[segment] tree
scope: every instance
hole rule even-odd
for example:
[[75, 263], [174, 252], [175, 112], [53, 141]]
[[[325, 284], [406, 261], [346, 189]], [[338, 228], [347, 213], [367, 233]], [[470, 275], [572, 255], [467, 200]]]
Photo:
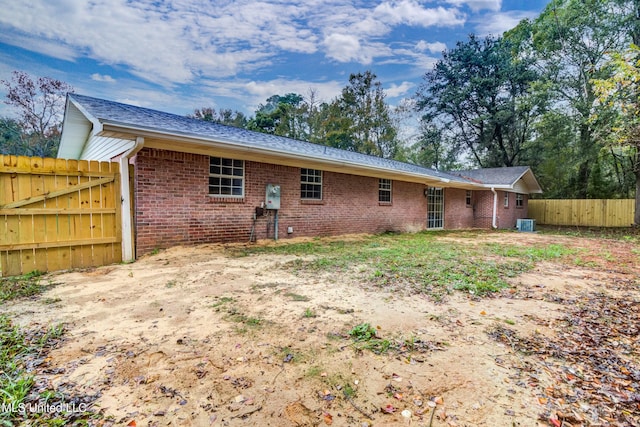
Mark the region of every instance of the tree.
[[21, 128], [21, 154], [49, 157], [55, 156], [59, 142], [66, 94], [73, 91], [73, 87], [64, 82], [47, 77], [40, 77], [35, 81], [26, 73], [14, 70], [11, 82], [3, 80], [0, 82], [7, 88], [6, 103], [16, 108], [18, 117], [17, 121]]
[[449, 140], [447, 135], [442, 130], [422, 122], [420, 129], [420, 138], [412, 147], [411, 154], [409, 158], [410, 162], [416, 164], [439, 170], [449, 170], [458, 169], [461, 165], [457, 159], [456, 153], [460, 151], [459, 143], [458, 145], [455, 140]]
[[[635, 178], [635, 210], [634, 223], [636, 227], [640, 226], [640, 47], [633, 43], [631, 48], [623, 53], [613, 53], [610, 64], [615, 72], [607, 79], [598, 79], [593, 82], [598, 99], [605, 109], [611, 112], [609, 124], [602, 136], [611, 146], [614, 150], [628, 158], [630, 168]], [[592, 119], [597, 120], [595, 114]]]
[[219, 109], [217, 113], [214, 108], [208, 107], [203, 107], [203, 108], [194, 110], [193, 114], [186, 116], [188, 117], [216, 123], [241, 128], [245, 128], [248, 122], [248, 120], [242, 112], [234, 111], [230, 109]]
[[28, 155], [24, 148], [21, 136], [21, 129], [20, 125], [16, 120], [8, 118], [0, 118], [0, 154]]
[[[608, 52], [618, 50], [628, 44], [629, 36], [627, 31], [633, 0], [552, 0], [535, 21], [524, 21], [506, 35], [523, 56], [534, 58], [543, 77], [539, 86], [541, 96], [546, 96], [549, 108], [540, 119], [548, 129], [562, 129], [564, 140], [558, 141], [557, 149], [550, 152], [540, 151], [539, 165], [551, 174], [541, 176], [543, 187], [555, 187], [559, 178], [563, 183], [563, 188], [555, 194], [562, 197], [586, 198], [599, 197], [608, 192], [611, 197], [612, 181], [616, 181], [616, 160], [597, 136], [600, 129], [606, 127], [608, 119], [604, 113], [596, 111], [601, 108], [591, 81], [608, 77], [611, 71], [607, 65]], [[543, 147], [549, 143], [539, 137], [535, 142], [536, 146]], [[537, 135], [554, 138], [553, 132], [543, 132]], [[625, 193], [624, 189], [620, 189], [615, 193]], [[558, 161], [559, 153], [564, 161]], [[593, 119], [595, 111], [598, 120]]]
[[444, 52], [434, 69], [425, 74], [424, 81], [416, 95], [417, 108], [422, 114], [423, 128], [430, 132], [436, 129], [444, 140], [463, 144], [449, 147], [460, 154], [463, 149], [470, 153], [474, 162], [480, 167], [514, 166], [524, 163], [527, 153], [527, 147], [532, 131], [532, 122], [537, 106], [529, 92], [529, 87], [538, 77], [532, 67], [530, 59], [513, 57], [511, 44], [504, 39], [489, 37], [482, 40], [471, 34], [467, 42], [458, 42], [455, 48]]
[[350, 74], [349, 83], [342, 91], [341, 95], [328, 106], [325, 122], [325, 126], [327, 130], [327, 143], [336, 147], [371, 155], [388, 158], [393, 158], [398, 151], [397, 131], [391, 118], [389, 108], [385, 101], [385, 95], [380, 82], [376, 80], [377, 76], [369, 70], [363, 73]]
[[268, 98], [266, 104], [261, 104], [255, 114], [254, 118], [250, 120], [247, 127], [251, 130], [293, 138], [295, 139], [306, 140], [308, 136], [301, 116], [302, 104], [304, 99], [301, 95], [294, 93], [289, 93], [283, 96], [279, 95], [274, 95]]

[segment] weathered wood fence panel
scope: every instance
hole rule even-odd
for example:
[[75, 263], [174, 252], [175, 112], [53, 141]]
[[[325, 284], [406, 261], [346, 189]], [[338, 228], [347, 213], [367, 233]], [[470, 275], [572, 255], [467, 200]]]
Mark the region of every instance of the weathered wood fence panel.
[[548, 225], [573, 226], [618, 227], [628, 227], [633, 224], [635, 201], [631, 199], [601, 199], [567, 200], [546, 199], [542, 200], [528, 200], [528, 217], [535, 219], [537, 224]]
[[121, 238], [120, 177], [117, 163], [0, 155], [0, 251], [1, 271], [4, 276], [23, 274], [36, 270], [51, 271], [81, 267], [98, 266], [122, 261]]

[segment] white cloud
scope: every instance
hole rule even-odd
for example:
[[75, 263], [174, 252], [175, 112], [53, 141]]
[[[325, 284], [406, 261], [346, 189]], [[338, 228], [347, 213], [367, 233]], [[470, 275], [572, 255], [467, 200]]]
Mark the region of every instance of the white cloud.
[[324, 40], [327, 56], [340, 62], [356, 61], [367, 64], [371, 62], [371, 57], [365, 57], [363, 54], [362, 47], [357, 37], [353, 35], [335, 33], [337, 34], [329, 34]]
[[402, 96], [408, 93], [408, 91], [414, 87], [414, 83], [404, 81], [399, 85], [393, 84], [388, 88], [384, 89], [387, 96], [393, 98], [397, 97]]
[[383, 2], [375, 8], [374, 13], [382, 19], [393, 24], [405, 24], [424, 27], [439, 26], [455, 26], [464, 24], [466, 18], [456, 9], [447, 9], [442, 7], [432, 8], [423, 8], [418, 2], [411, 0], [401, 0], [397, 1]]
[[[268, 81], [251, 81], [243, 83], [237, 83], [235, 87], [244, 92], [240, 94], [246, 102], [250, 112], [253, 113], [260, 103], [264, 103], [267, 98], [275, 94], [296, 93], [307, 97], [310, 89], [314, 91], [319, 101], [329, 102], [340, 94], [345, 84], [344, 82], [331, 81], [325, 82], [312, 82], [297, 80], [276, 79]], [[228, 86], [225, 81], [224, 86]]]
[[52, 41], [30, 35], [13, 32], [7, 30], [7, 26], [0, 23], [0, 42], [9, 45], [21, 47], [27, 50], [49, 56], [69, 61], [73, 61], [79, 56], [74, 47], [65, 44], [58, 41]]
[[212, 6], [196, 0], [187, 0], [176, 4], [149, 2], [132, 3], [125, 0], [86, 2], [82, 0], [72, 0], [53, 2], [41, 0], [32, 2], [11, 2], [0, 16], [0, 26], [11, 29], [11, 33], [30, 33], [29, 37], [16, 40], [2, 37], [8, 43], [64, 60], [70, 60], [86, 56], [108, 65], [123, 65], [131, 67], [132, 73], [153, 82], [164, 84], [187, 83], [199, 75], [228, 76], [269, 64], [269, 60], [279, 49], [291, 52], [313, 53], [317, 49], [318, 35], [300, 25], [291, 25], [291, 21], [303, 13], [303, 9], [285, 5], [248, 1]]
[[476, 12], [482, 10], [500, 11], [502, 4], [502, 0], [447, 0], [447, 3], [452, 4], [456, 6], [460, 6], [467, 5], [472, 11]]
[[416, 50], [423, 52], [428, 51], [432, 53], [440, 53], [448, 48], [447, 47], [446, 44], [441, 42], [434, 42], [432, 43], [421, 40], [415, 46]]
[[100, 82], [115, 83], [116, 81], [114, 78], [109, 75], [102, 75], [98, 73], [95, 73], [90, 76], [92, 80]]
[[535, 18], [538, 14], [534, 12], [524, 11], [509, 11], [507, 12], [497, 13], [491, 15], [491, 19], [478, 20], [475, 26], [477, 35], [485, 37], [489, 35], [500, 36], [506, 31], [513, 28], [523, 19], [527, 18], [531, 19]]
[[[0, 42], [76, 64], [60, 66], [58, 61], [50, 61], [51, 68], [27, 55], [13, 57], [3, 64], [0, 57], [0, 78], [7, 74], [6, 70], [23, 68], [35, 75], [46, 75], [73, 83], [79, 92], [169, 111], [188, 111], [218, 102], [223, 106], [252, 114], [257, 105], [273, 94], [294, 92], [304, 94], [312, 87], [327, 102], [337, 95], [347, 83], [348, 67], [358, 64], [384, 69], [385, 76], [397, 73], [386, 93], [393, 97], [403, 96], [412, 89], [409, 81], [430, 69], [446, 46], [443, 42], [431, 39], [427, 29], [431, 27], [460, 29], [476, 11], [500, 11], [502, 1], [498, 0], [380, 0], [373, 1], [331, 0], [91, 0], [37, 0], [23, 1], [1, 0]], [[524, 12], [489, 13], [474, 22], [478, 32], [499, 34], [521, 18], [532, 16]], [[305, 74], [309, 63], [317, 64], [323, 83], [309, 83]], [[84, 65], [91, 61], [101, 66], [88, 72]], [[441, 30], [437, 40], [449, 40], [447, 32]], [[264, 77], [275, 68], [281, 75], [276, 77]], [[283, 63], [292, 70], [291, 79], [282, 76], [288, 72]], [[394, 65], [402, 65], [402, 71], [391, 70]], [[297, 59], [307, 63], [298, 67]], [[117, 71], [108, 71], [109, 66], [116, 67]], [[342, 70], [338, 63], [348, 64]], [[159, 92], [155, 83], [164, 87]], [[334, 69], [323, 70], [327, 64]]]
[[233, 77], [269, 67], [281, 56], [292, 53], [311, 55], [322, 51], [327, 58], [341, 62], [371, 63], [374, 58], [392, 55], [394, 51], [380, 40], [398, 26], [430, 27], [457, 26], [465, 23], [465, 16], [455, 7], [425, 7], [417, 0], [386, 0], [378, 4], [345, 0], [287, 0], [273, 1], [251, 0], [219, 0], [214, 3], [200, 0], [132, 1], [126, 0], [33, 0], [29, 2], [1, 0], [5, 3], [0, 19], [0, 41], [67, 61], [89, 58], [105, 65], [118, 66], [145, 80], [168, 87], [190, 83], [204, 76], [210, 78]]

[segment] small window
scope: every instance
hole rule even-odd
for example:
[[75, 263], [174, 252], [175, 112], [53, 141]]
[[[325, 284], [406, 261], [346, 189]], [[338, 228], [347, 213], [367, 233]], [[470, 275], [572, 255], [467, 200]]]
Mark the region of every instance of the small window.
[[466, 205], [467, 207], [471, 207], [472, 205], [472, 192], [471, 190], [467, 190], [466, 192], [466, 196], [465, 201], [466, 199]]
[[301, 198], [304, 199], [318, 200], [322, 200], [322, 171], [320, 170], [301, 168]]
[[391, 203], [392, 199], [391, 197], [392, 193], [392, 184], [390, 179], [379, 179], [379, 202], [386, 203]]
[[244, 197], [244, 161], [226, 158], [216, 157], [210, 157], [209, 186], [209, 195], [228, 197]]
[[517, 193], [516, 196], [516, 208], [523, 208], [524, 204], [524, 199], [523, 194]]
[[509, 193], [507, 192], [505, 192], [504, 197], [504, 207], [507, 208], [509, 207]]

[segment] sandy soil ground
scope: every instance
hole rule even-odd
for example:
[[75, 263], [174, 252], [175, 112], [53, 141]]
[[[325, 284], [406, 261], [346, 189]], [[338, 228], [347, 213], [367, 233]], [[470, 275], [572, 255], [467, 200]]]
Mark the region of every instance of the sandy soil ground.
[[[489, 233], [483, 238], [495, 241], [547, 243], [604, 245], [611, 256], [611, 266], [599, 259], [598, 267], [561, 265], [547, 262], [511, 280], [512, 288], [493, 298], [475, 299], [459, 292], [437, 302], [425, 296], [405, 294], [401, 289], [376, 289], [348, 277], [326, 274], [313, 276], [285, 268], [296, 256], [273, 255], [231, 256], [229, 247], [212, 245], [173, 248], [133, 263], [54, 275], [50, 279], [59, 283], [37, 300], [21, 301], [4, 308], [21, 324], [65, 323], [68, 331], [64, 345], [51, 353], [49, 380], [54, 387], [73, 387], [83, 394], [100, 394], [95, 405], [117, 425], [200, 426], [297, 426], [316, 425], [355, 426], [525, 426], [550, 425], [541, 416], [540, 384], [553, 384], [552, 374], [538, 369], [535, 384], [531, 384], [530, 361], [505, 343], [490, 338], [487, 332], [497, 325], [506, 325], [522, 334], [538, 333], [553, 337], [556, 331], [555, 323], [567, 309], [554, 295], [566, 297], [586, 291], [640, 298], [639, 288], [609, 286], [620, 281], [639, 283], [640, 261], [625, 243], [530, 234]], [[346, 332], [363, 321], [375, 326], [380, 337], [407, 342], [406, 349], [382, 355], [356, 350]]]

